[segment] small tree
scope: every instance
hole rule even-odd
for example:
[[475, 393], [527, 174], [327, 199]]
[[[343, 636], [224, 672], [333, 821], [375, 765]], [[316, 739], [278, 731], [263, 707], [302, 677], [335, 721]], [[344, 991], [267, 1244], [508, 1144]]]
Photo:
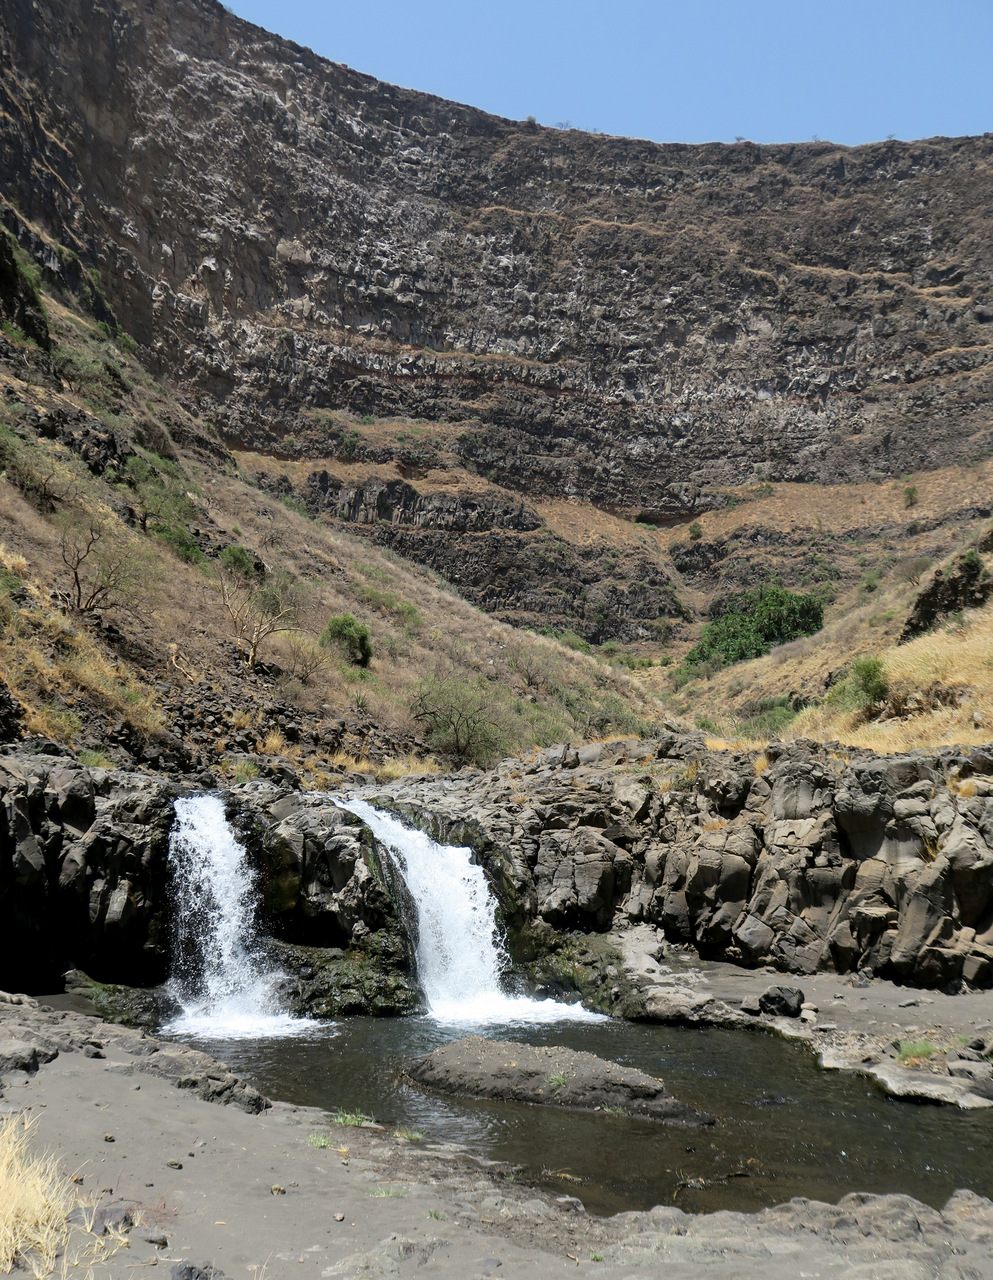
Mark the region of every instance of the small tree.
[[85, 613], [98, 608], [118, 608], [131, 606], [143, 582], [147, 580], [149, 568], [147, 561], [127, 539], [115, 536], [98, 520], [77, 516], [64, 520], [59, 545], [61, 557], [68, 573], [63, 597], [69, 610], [75, 613]]
[[872, 706], [885, 700], [889, 692], [889, 684], [882, 659], [874, 656], [862, 656], [853, 662], [851, 672], [851, 681], [857, 704], [861, 709], [866, 710]]
[[363, 668], [367, 668], [374, 654], [369, 626], [359, 622], [350, 612], [330, 617], [319, 637], [319, 644], [326, 648], [336, 648], [342, 651], [351, 663]]
[[701, 539], [703, 535], [703, 531], [702, 527], [698, 521], [694, 521], [689, 525], [688, 532], [689, 536], [692, 541], [696, 541]]
[[918, 500], [918, 490], [916, 485], [907, 485], [903, 492], [903, 497], [904, 507], [909, 509], [915, 506]]
[[445, 677], [432, 676], [422, 681], [410, 707], [414, 720], [424, 726], [426, 736], [433, 747], [458, 763], [472, 762], [486, 768], [499, 755], [504, 742], [502, 727], [494, 708], [493, 691], [483, 682], [452, 675]]
[[214, 585], [229, 620], [231, 635], [247, 666], [252, 668], [256, 665], [261, 647], [270, 636], [294, 629], [298, 610], [298, 592], [294, 583], [286, 575], [268, 574], [260, 582], [219, 563], [215, 570]]

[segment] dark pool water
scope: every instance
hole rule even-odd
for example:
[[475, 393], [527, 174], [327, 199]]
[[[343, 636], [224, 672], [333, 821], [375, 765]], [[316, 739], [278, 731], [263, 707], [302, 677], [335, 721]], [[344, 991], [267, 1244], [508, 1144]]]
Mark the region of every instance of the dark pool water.
[[[864, 1079], [851, 1073], [821, 1071], [806, 1049], [766, 1034], [660, 1027], [611, 1021], [541, 1026], [451, 1027], [420, 1017], [400, 1019], [350, 1018], [297, 1038], [188, 1041], [223, 1060], [273, 1098], [329, 1109], [359, 1110], [386, 1124], [421, 1130], [428, 1141], [457, 1142], [491, 1158], [522, 1166], [522, 1176], [581, 1199], [590, 1211], [602, 1214], [672, 1202], [688, 1211], [753, 1210], [801, 1195], [833, 1202], [850, 1191], [907, 1193], [938, 1207], [960, 1186], [993, 1197], [993, 1109], [973, 1112], [888, 1098]], [[497, 1102], [449, 1099], [420, 1090], [400, 1078], [404, 1063], [444, 1043], [474, 1033], [586, 1050], [662, 1077], [674, 1095], [717, 1117], [713, 1129], [689, 1129], [633, 1119]]]

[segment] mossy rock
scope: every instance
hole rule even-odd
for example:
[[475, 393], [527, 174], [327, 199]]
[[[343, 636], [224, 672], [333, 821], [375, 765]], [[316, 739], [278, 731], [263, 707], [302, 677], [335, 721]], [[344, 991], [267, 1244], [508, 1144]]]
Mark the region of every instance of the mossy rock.
[[288, 975], [282, 991], [291, 1011], [298, 1016], [331, 1019], [348, 1015], [401, 1016], [423, 1012], [424, 1001], [413, 974], [406, 966], [407, 946], [402, 938], [394, 937], [391, 930], [379, 930], [346, 949], [306, 947], [282, 942], [272, 944], [273, 958]]
[[561, 1000], [577, 994], [585, 1006], [599, 1013], [636, 1019], [644, 1013], [637, 993], [625, 979], [621, 955], [609, 934], [557, 933], [540, 922], [537, 926], [523, 931], [518, 945], [532, 949], [534, 958], [521, 965], [521, 969], [537, 995]]
[[164, 987], [142, 988], [96, 981], [81, 971], [73, 970], [66, 974], [66, 991], [89, 1000], [96, 1014], [106, 1022], [125, 1025], [149, 1031], [157, 1031], [166, 1020], [178, 1011], [176, 1003]]

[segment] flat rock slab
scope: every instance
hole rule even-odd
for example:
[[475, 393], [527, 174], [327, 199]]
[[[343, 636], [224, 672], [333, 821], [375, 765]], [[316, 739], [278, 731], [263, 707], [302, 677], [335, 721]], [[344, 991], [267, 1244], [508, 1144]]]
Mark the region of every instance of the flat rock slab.
[[490, 1098], [588, 1111], [619, 1112], [628, 1115], [687, 1125], [712, 1125], [713, 1119], [676, 1099], [666, 1091], [662, 1081], [641, 1071], [599, 1058], [593, 1054], [557, 1046], [537, 1047], [513, 1041], [499, 1041], [473, 1036], [440, 1048], [411, 1064], [406, 1073], [412, 1081], [448, 1094], [481, 1098]]

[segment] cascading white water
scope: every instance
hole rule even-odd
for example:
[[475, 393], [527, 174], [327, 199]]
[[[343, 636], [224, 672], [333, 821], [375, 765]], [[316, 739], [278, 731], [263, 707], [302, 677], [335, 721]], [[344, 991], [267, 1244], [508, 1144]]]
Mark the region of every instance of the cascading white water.
[[182, 1011], [164, 1030], [202, 1038], [245, 1038], [299, 1034], [314, 1025], [310, 1020], [294, 1018], [280, 1010], [276, 987], [283, 975], [269, 964], [257, 941], [255, 926], [256, 895], [244, 848], [234, 836], [218, 796], [202, 795], [176, 801], [177, 823], [170, 840], [170, 855], [176, 888], [175, 960], [170, 989]]
[[601, 1018], [577, 1005], [510, 995], [503, 990], [500, 979], [504, 961], [495, 914], [495, 902], [481, 867], [472, 862], [469, 848], [439, 844], [424, 833], [411, 829], [363, 801], [351, 800], [341, 806], [365, 821], [379, 841], [391, 850], [418, 912], [417, 972], [432, 1016], [443, 1023], [468, 1024], [592, 1020]]

